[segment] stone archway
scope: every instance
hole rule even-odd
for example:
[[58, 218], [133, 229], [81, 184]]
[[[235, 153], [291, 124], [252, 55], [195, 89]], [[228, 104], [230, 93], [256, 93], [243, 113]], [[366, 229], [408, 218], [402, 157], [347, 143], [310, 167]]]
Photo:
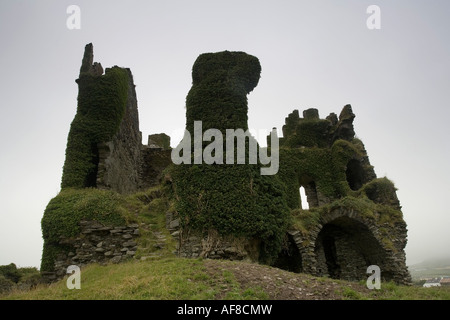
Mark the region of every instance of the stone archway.
[[314, 251], [317, 263], [316, 270], [320, 275], [329, 276], [332, 278], [350, 280], [359, 280], [367, 278], [366, 272], [368, 265], [373, 265], [384, 266], [387, 256], [387, 252], [381, 245], [367, 225], [357, 219], [346, 216], [341, 216], [324, 224], [317, 236], [314, 247]]
[[[389, 233], [389, 238], [395, 243], [394, 247], [387, 246], [390, 240], [383, 238], [380, 228], [373, 219], [365, 217], [355, 210], [350, 208], [338, 207], [321, 216], [318, 224], [310, 229], [307, 234], [297, 231], [291, 232], [294, 241], [301, 254], [303, 272], [314, 274], [318, 276], [328, 276], [333, 278], [358, 281], [367, 279], [368, 275], [366, 273], [368, 265], [378, 265], [381, 270], [381, 277], [383, 281], [395, 281], [399, 283], [408, 283], [410, 279], [405, 263], [404, 247], [407, 241], [401, 241], [397, 239], [406, 239], [406, 227], [402, 225], [393, 226]], [[384, 228], [391, 228], [384, 224]]]
[[288, 232], [286, 235], [286, 241], [284, 246], [280, 252], [277, 258], [273, 263], [272, 266], [285, 270], [290, 271], [295, 273], [299, 273], [303, 272], [303, 268], [302, 255], [300, 251], [293, 235]]

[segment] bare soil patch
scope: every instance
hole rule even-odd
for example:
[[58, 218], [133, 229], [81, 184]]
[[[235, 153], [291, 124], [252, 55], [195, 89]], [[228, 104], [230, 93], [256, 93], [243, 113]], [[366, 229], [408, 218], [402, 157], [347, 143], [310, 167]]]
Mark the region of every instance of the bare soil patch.
[[[227, 261], [221, 260], [204, 260], [204, 264], [206, 268], [206, 272], [217, 281], [225, 283], [223, 277], [224, 271], [231, 272], [236, 280], [239, 284], [242, 290], [249, 289], [259, 289], [265, 292], [270, 300], [339, 300], [352, 298], [351, 292], [357, 292], [363, 294], [369, 291], [366, 287], [358, 283], [316, 277], [306, 274], [288, 272], [280, 269], [252, 263]], [[223, 298], [231, 288], [227, 288], [226, 284], [224, 284], [224, 290], [219, 294], [218, 299]]]

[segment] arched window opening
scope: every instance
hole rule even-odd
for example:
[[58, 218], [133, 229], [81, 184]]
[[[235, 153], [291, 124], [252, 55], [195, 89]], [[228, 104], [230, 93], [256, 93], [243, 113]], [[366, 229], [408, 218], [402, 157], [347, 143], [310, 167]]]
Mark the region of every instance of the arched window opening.
[[310, 209], [309, 208], [309, 205], [307, 196], [306, 195], [305, 188], [302, 186], [301, 185], [299, 190], [300, 194], [300, 198], [301, 202], [300, 203], [301, 209], [306, 210]]
[[316, 187], [316, 185], [314, 181], [310, 181], [310, 182], [302, 184], [301, 185], [299, 190], [300, 194], [301, 204], [301, 208], [305, 210], [311, 208], [318, 207], [319, 205], [318, 195]]

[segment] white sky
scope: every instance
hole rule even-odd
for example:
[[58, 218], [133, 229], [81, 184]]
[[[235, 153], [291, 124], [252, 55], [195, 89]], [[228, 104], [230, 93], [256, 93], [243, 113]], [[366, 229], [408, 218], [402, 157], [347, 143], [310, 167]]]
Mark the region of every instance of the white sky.
[[[191, 85], [191, 67], [199, 54], [226, 50], [246, 52], [260, 58], [263, 78], [249, 97], [249, 127], [257, 129], [281, 128], [287, 115], [295, 109], [318, 108], [322, 119], [332, 112], [339, 113], [344, 105], [350, 103], [356, 116], [354, 123], [357, 136], [363, 140], [377, 175], [389, 177], [396, 185], [408, 227], [407, 264], [413, 264], [431, 257], [449, 255], [450, 242], [448, 198], [450, 175], [449, 160], [450, 43], [447, 38], [450, 27], [450, 1], [419, 1], [346, 0], [332, 1], [257, 1], [241, 0], [127, 1], [1, 0], [0, 5], [0, 135], [0, 265], [13, 262], [20, 266], [40, 266], [42, 243], [40, 221], [48, 201], [59, 192], [68, 132], [76, 110], [77, 87], [76, 83], [85, 45], [93, 42], [95, 59], [105, 67], [116, 65], [131, 68], [136, 85], [141, 130], [146, 144], [147, 134], [164, 132], [172, 136], [183, 131], [185, 123], [185, 98]], [[67, 6], [77, 4], [81, 10], [81, 30], [69, 30], [66, 26]], [[373, 3], [381, 8], [381, 30], [368, 30], [366, 8]]]

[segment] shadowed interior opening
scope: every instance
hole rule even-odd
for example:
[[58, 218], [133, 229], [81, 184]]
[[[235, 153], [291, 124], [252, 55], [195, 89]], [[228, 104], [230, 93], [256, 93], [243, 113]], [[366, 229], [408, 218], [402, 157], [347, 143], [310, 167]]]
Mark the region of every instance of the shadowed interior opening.
[[384, 263], [386, 263], [386, 253], [366, 225], [354, 219], [346, 217], [341, 217], [325, 224], [319, 233], [315, 245], [315, 252], [317, 263], [317, 270], [320, 275], [337, 279], [352, 280], [358, 281], [363, 279], [367, 279], [366, 270], [369, 265], [378, 265], [383, 270]]
[[294, 241], [293, 237], [288, 234], [285, 244], [282, 249], [273, 265], [275, 267], [292, 272], [299, 273], [303, 271], [302, 260], [301, 255], [297, 246]]
[[351, 189], [356, 191], [362, 187], [364, 179], [364, 171], [361, 164], [358, 160], [353, 159], [348, 162], [346, 172], [346, 178], [349, 185]]

